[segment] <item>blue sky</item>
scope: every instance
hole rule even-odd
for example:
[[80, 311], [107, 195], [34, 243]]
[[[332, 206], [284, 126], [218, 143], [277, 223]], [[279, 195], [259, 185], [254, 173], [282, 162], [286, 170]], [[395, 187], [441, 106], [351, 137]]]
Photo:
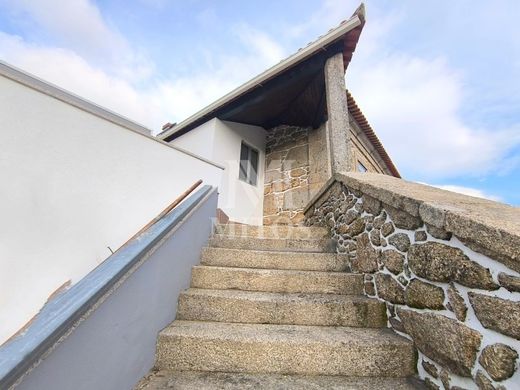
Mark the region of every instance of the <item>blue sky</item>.
[[[248, 1], [148, 0], [129, 1], [117, 0], [0, 0], [0, 59], [10, 63], [157, 130], [166, 122], [180, 121], [295, 51], [347, 18], [360, 3], [349, 0]], [[367, 0], [367, 24], [347, 74], [347, 85], [405, 178], [520, 205], [520, 27], [520, 2], [516, 0], [401, 1]]]

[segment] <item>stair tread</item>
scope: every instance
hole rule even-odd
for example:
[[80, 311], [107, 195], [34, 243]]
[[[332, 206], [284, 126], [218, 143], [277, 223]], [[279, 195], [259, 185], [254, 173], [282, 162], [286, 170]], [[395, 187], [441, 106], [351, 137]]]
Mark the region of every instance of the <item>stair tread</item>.
[[281, 303], [290, 302], [304, 302], [324, 304], [329, 303], [348, 303], [352, 302], [369, 303], [373, 303], [384, 304], [375, 299], [360, 295], [327, 294], [319, 293], [288, 293], [256, 291], [245, 291], [241, 290], [189, 288], [180, 294], [184, 295], [207, 296], [227, 298], [252, 301], [261, 301]]
[[355, 295], [363, 292], [363, 276], [359, 274], [336, 272], [300, 270], [261, 269], [249, 268], [207, 266], [192, 266], [192, 280], [191, 287], [213, 289], [233, 289], [251, 291], [282, 292], [293, 293], [323, 293]]
[[209, 265], [235, 267], [265, 269], [309, 270], [322, 271], [334, 271], [339, 272], [343, 271], [347, 268], [348, 260], [348, 256], [343, 254], [330, 253], [324, 252], [296, 252], [286, 251], [282, 252], [278, 251], [263, 251], [242, 249], [207, 247], [202, 250], [201, 264]]
[[327, 238], [313, 238], [309, 239], [293, 238], [282, 239], [280, 238], [258, 237], [243, 237], [218, 234], [214, 234], [209, 241], [209, 246], [214, 247], [221, 247], [237, 249], [270, 250], [285, 252], [283, 251], [320, 252], [335, 252], [334, 242]]
[[274, 374], [321, 375], [340, 375], [352, 377], [406, 377], [414, 374], [416, 369], [414, 348], [412, 342], [396, 334], [387, 328], [361, 328], [324, 326], [253, 324], [189, 321], [177, 320], [159, 333], [156, 368], [183, 371], [237, 372]]
[[411, 345], [410, 341], [396, 334], [387, 328], [375, 329], [369, 328], [312, 326], [296, 325], [250, 324], [207, 322], [176, 320], [160, 332], [160, 338], [167, 338], [172, 336], [179, 337], [200, 338], [223, 341], [279, 343], [286, 344], [298, 343], [303, 345], [324, 344], [342, 347], [348, 344], [352, 346]]
[[297, 242], [303, 242], [316, 243], [329, 241], [328, 237], [312, 238], [285, 238], [263, 237], [239, 236], [228, 235], [224, 234], [216, 233], [212, 235], [212, 238], [223, 239], [229, 239], [242, 241], [249, 240], [256, 242], [271, 241], [281, 241], [290, 242], [288, 241]]
[[289, 324], [306, 325], [331, 326], [385, 327], [387, 322], [386, 309], [383, 303], [377, 300], [361, 296], [325, 294], [257, 292], [234, 290], [220, 290], [191, 288], [181, 293], [176, 318], [185, 320], [245, 323]]
[[315, 227], [276, 225], [261, 226], [237, 224], [231, 224], [219, 224], [215, 226], [215, 233], [233, 236], [252, 237], [292, 238], [325, 237], [328, 233], [328, 229], [323, 227]]
[[212, 270], [220, 270], [232, 272], [244, 272], [256, 274], [268, 274], [291, 275], [311, 275], [318, 276], [322, 275], [330, 276], [336, 278], [350, 277], [363, 278], [363, 274], [344, 272], [324, 271], [289, 269], [290, 270], [280, 269], [260, 269], [256, 268], [236, 267], [224, 267], [216, 266], [196, 265], [191, 268], [196, 268]]
[[163, 390], [167, 389], [186, 390], [255, 390], [259, 389], [272, 390], [299, 390], [303, 389], [314, 390], [370, 390], [374, 389], [387, 390], [425, 390], [424, 384], [414, 378], [395, 378], [363, 377], [319, 376], [264, 374], [232, 373], [220, 372], [193, 372], [187, 371], [179, 372], [162, 370], [153, 373], [144, 379], [136, 386], [135, 390]]

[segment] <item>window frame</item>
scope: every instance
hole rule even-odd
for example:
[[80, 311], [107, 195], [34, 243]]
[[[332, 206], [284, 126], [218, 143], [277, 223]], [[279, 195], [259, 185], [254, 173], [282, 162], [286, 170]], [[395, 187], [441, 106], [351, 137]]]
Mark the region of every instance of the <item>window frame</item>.
[[[240, 148], [239, 165], [239, 174], [238, 176], [239, 180], [253, 186], [258, 186], [258, 175], [260, 155], [259, 150], [246, 142], [242, 140]], [[243, 153], [244, 149], [246, 151], [247, 155], [245, 159], [243, 159]], [[253, 163], [253, 158], [254, 156], [255, 163]], [[245, 170], [244, 167], [244, 160], [245, 162]], [[254, 167], [256, 164], [256, 170]]]
[[[363, 173], [369, 172], [368, 171], [368, 169], [364, 166], [366, 165], [362, 164], [358, 159], [357, 164], [357, 171]], [[361, 168], [363, 169], [360, 169]]]

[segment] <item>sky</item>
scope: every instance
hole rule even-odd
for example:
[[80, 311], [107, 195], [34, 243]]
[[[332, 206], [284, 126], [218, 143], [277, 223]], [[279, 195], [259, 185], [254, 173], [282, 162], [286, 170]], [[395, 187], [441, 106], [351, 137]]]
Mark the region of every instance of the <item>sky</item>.
[[[165, 122], [179, 122], [322, 35], [352, 14], [360, 2], [349, 0], [316, 0], [252, 1], [226, 0], [214, 1], [192, 0], [0, 0], [0, 59], [147, 126], [157, 133]], [[346, 76], [347, 85], [404, 178], [452, 190], [520, 206], [520, 18], [520, 1], [516, 0], [423, 0], [367, 0], [367, 21]]]

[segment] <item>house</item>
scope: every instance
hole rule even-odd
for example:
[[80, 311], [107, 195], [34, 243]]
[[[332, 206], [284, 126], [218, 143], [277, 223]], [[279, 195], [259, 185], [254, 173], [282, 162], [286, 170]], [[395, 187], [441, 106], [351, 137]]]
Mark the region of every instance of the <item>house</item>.
[[396, 168], [345, 86], [344, 75], [366, 20], [361, 6], [350, 19], [301, 50], [178, 125], [167, 125], [157, 139], [144, 127], [0, 61], [0, 117], [1, 173], [0, 238], [0, 389], [232, 389], [392, 389], [415, 390], [427, 388], [516, 389], [520, 380], [520, 209], [400, 179]]
[[345, 86], [345, 72], [353, 55], [365, 22], [364, 8], [362, 4], [350, 18], [307, 46], [175, 126], [167, 124], [158, 138], [225, 166], [226, 170], [220, 188], [219, 208], [233, 221], [256, 225], [285, 224], [302, 225], [304, 207], [335, 172], [366, 171], [400, 177], [399, 173], [382, 144]]

